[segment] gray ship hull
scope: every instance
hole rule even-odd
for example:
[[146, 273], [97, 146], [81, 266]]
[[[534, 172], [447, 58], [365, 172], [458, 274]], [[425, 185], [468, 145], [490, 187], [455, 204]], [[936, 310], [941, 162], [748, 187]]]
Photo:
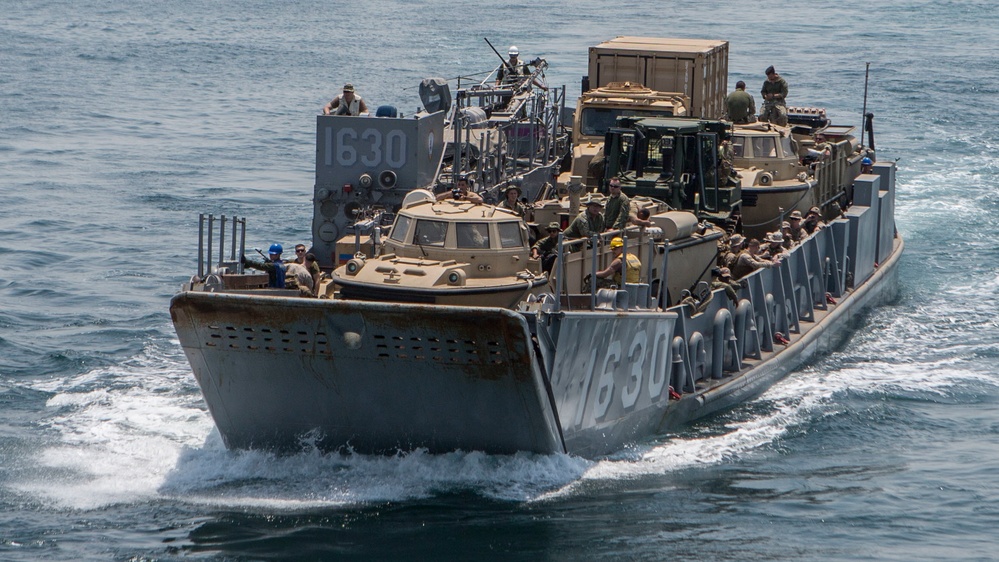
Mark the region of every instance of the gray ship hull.
[[696, 308], [685, 304], [662, 311], [650, 300], [644, 310], [624, 290], [595, 308], [578, 309], [583, 294], [524, 301], [521, 312], [499, 308], [365, 302], [272, 296], [265, 290], [250, 294], [186, 290], [171, 301], [172, 320], [212, 415], [227, 447], [293, 451], [307, 444], [326, 450], [384, 453], [421, 448], [434, 452], [477, 450], [493, 453], [567, 453], [591, 458], [607, 455], [758, 395], [797, 366], [838, 344], [850, 321], [869, 306], [894, 298], [903, 243], [894, 230], [895, 166], [889, 162], [875, 165], [875, 174], [857, 177], [852, 208], [787, 253], [780, 265], [749, 274], [733, 302], [720, 289]]
[[[212, 415], [228, 447], [292, 451], [309, 444], [325, 449], [381, 454], [424, 447], [431, 452], [474, 450], [503, 454], [519, 451], [574, 454], [590, 458], [608, 454], [757, 396], [802, 363], [838, 344], [850, 320], [870, 306], [892, 299], [897, 291], [897, 266], [903, 243], [896, 237], [889, 259], [866, 281], [802, 325], [788, 345], [760, 351], [758, 359], [744, 358], [740, 370], [714, 378], [710, 356], [699, 362], [686, 343], [709, 331], [698, 327], [698, 317], [711, 318], [730, 307], [723, 297], [703, 314], [688, 316], [686, 312], [565, 312], [533, 318], [502, 309], [312, 300], [191, 292], [177, 295], [170, 306], [176, 327]], [[669, 388], [685, 391], [680, 399], [670, 399]], [[529, 320], [535, 324], [536, 347]], [[683, 346], [670, 345], [681, 338]]]

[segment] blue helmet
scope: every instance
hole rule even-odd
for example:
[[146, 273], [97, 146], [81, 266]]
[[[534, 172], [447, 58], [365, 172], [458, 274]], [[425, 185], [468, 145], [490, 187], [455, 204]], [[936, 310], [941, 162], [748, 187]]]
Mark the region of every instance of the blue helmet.
[[864, 157], [862, 160], [862, 164], [865, 165], [872, 165], [873, 163], [873, 161], [868, 157]]
[[275, 255], [279, 255], [283, 253], [283, 248], [281, 244], [275, 243], [270, 246], [269, 250], [269, 254]]

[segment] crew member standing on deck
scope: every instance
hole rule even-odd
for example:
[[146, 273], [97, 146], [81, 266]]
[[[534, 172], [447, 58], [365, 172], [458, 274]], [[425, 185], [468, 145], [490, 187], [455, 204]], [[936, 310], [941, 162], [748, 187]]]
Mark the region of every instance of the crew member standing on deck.
[[508, 51], [509, 59], [498, 69], [496, 83], [497, 85], [517, 83], [523, 76], [529, 76], [530, 72], [526, 64], [521, 63], [519, 59], [519, 49], [515, 46], [511, 46]]
[[630, 207], [630, 201], [628, 197], [622, 193], [622, 187], [619, 178], [615, 176], [610, 179], [608, 184], [609, 196], [606, 201], [604, 211], [604, 226], [606, 230], [623, 229], [627, 227], [629, 221]]
[[[497, 72], [496, 85], [516, 85], [525, 77], [531, 76], [532, 72], [528, 66], [532, 65], [536, 66], [544, 60], [539, 58], [527, 63], [521, 62], [519, 58], [519, 49], [515, 46], [511, 46], [508, 52], [509, 58], [500, 68]], [[547, 91], [548, 87], [543, 80], [537, 78], [531, 83], [541, 89]]]
[[343, 86], [342, 93], [334, 98], [323, 107], [323, 115], [337, 115], [358, 116], [369, 111], [362, 97], [356, 94], [353, 84], [348, 83]]
[[788, 121], [786, 103], [786, 99], [788, 92], [788, 82], [776, 72], [772, 65], [765, 70], [767, 78], [763, 84], [761, 92], [763, 100], [763, 106], [760, 121], [769, 122], [782, 126], [786, 126]]
[[285, 281], [286, 267], [280, 256], [283, 252], [283, 248], [281, 244], [275, 243], [270, 246], [269, 251], [269, 259], [265, 262], [259, 262], [247, 259], [245, 256], [241, 256], [241, 261], [244, 266], [262, 271], [267, 271], [269, 278], [268, 287], [285, 289]]

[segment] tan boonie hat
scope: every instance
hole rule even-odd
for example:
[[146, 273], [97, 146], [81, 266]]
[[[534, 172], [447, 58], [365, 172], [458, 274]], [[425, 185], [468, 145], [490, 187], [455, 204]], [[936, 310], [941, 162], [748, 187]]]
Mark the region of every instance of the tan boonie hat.
[[550, 231], [555, 230], [555, 231], [559, 231], [561, 230], [560, 225], [558, 222], [550, 222], [547, 226], [546, 230]]
[[783, 237], [782, 233], [778, 231], [779, 232], [773, 232], [768, 235], [767, 240], [773, 243], [783, 243]]
[[816, 206], [814, 206], [810, 208], [808, 212], [809, 214], [813, 213], [819, 215], [821, 214], [820, 209]]
[[798, 220], [802, 219], [802, 215], [800, 211], [796, 210], [790, 213], [789, 218], [792, 219], [798, 219]]
[[344, 92], [354, 92], [354, 86], [350, 83], [346, 83], [348, 84], [345, 84], [342, 90]]
[[730, 238], [730, 246], [741, 246], [745, 242], [745, 238], [739, 234], [733, 234]]

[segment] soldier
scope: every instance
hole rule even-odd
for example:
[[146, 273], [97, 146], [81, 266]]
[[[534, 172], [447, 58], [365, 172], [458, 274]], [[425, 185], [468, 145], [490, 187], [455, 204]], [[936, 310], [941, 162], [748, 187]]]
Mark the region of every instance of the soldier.
[[736, 261], [743, 248], [746, 239], [741, 234], [732, 234], [729, 238], [727, 248], [720, 248], [720, 254], [718, 262], [718, 266], [730, 268], [734, 267]]
[[771, 268], [780, 265], [780, 260], [773, 261], [763, 258], [760, 254], [760, 241], [756, 239], [751, 239], [748, 243], [747, 247], [740, 252], [731, 271], [733, 278], [740, 279], [758, 269], [765, 268]]
[[723, 289], [731, 302], [738, 303], [738, 291], [741, 287], [739, 283], [733, 282], [731, 275], [730, 269], [726, 267], [722, 267], [711, 271], [714, 278], [710, 286], [711, 290]]
[[565, 237], [574, 239], [579, 238], [589, 238], [594, 234], [598, 234], [604, 232], [604, 218], [601, 212], [603, 205], [600, 200], [595, 199], [591, 197], [586, 203], [586, 209], [578, 215], [564, 232]]
[[603, 217], [606, 230], [624, 229], [629, 221], [630, 205], [630, 201], [628, 197], [622, 193], [620, 181], [618, 177], [612, 177], [609, 181], [608, 186], [610, 194], [606, 202]]
[[780, 233], [783, 235], [784, 242], [783, 246], [785, 250], [789, 250], [793, 248], [798, 243], [792, 239], [791, 228], [789, 221], [783, 221], [781, 225]]
[[736, 85], [736, 90], [731, 93], [727, 96], [725, 101], [727, 109], [728, 119], [737, 124], [744, 124], [756, 122], [756, 107], [754, 97], [745, 91], [746, 83], [740, 80]]
[[772, 65], [765, 70], [767, 78], [763, 84], [761, 92], [764, 101], [760, 120], [782, 126], [787, 126], [787, 118], [786, 99], [788, 92], [788, 85], [786, 80], [777, 73]]
[[766, 238], [767, 246], [763, 253], [763, 257], [777, 262], [787, 256], [784, 246], [784, 239], [782, 234], [779, 230], [768, 234]]
[[788, 235], [793, 242], [800, 243], [808, 234], [802, 226], [802, 215], [800, 211], [794, 210], [789, 214], [788, 229]]
[[353, 85], [349, 83], [343, 86], [342, 93], [334, 98], [323, 107], [323, 115], [340, 115], [357, 116], [369, 112], [366, 104], [360, 96], [355, 94], [355, 90]]
[[735, 175], [734, 164], [734, 151], [730, 140], [723, 140], [719, 145], [718, 150], [719, 186], [726, 186], [733, 180]]
[[523, 220], [528, 220], [528, 212], [527, 208], [519, 199], [522, 193], [520, 188], [516, 186], [509, 186], [504, 193], [504, 198], [498, 206], [509, 210], [515, 213]]
[[822, 223], [820, 209], [817, 207], [812, 207], [808, 212], [802, 224], [803, 229], [807, 234], [811, 234], [822, 228]]
[[558, 235], [560, 231], [560, 226], [558, 222], [552, 222], [547, 225], [547, 236], [540, 239], [535, 243], [531, 250], [531, 255], [532, 259], [541, 259], [542, 271], [546, 273], [550, 272], [557, 256], [558, 239]]

